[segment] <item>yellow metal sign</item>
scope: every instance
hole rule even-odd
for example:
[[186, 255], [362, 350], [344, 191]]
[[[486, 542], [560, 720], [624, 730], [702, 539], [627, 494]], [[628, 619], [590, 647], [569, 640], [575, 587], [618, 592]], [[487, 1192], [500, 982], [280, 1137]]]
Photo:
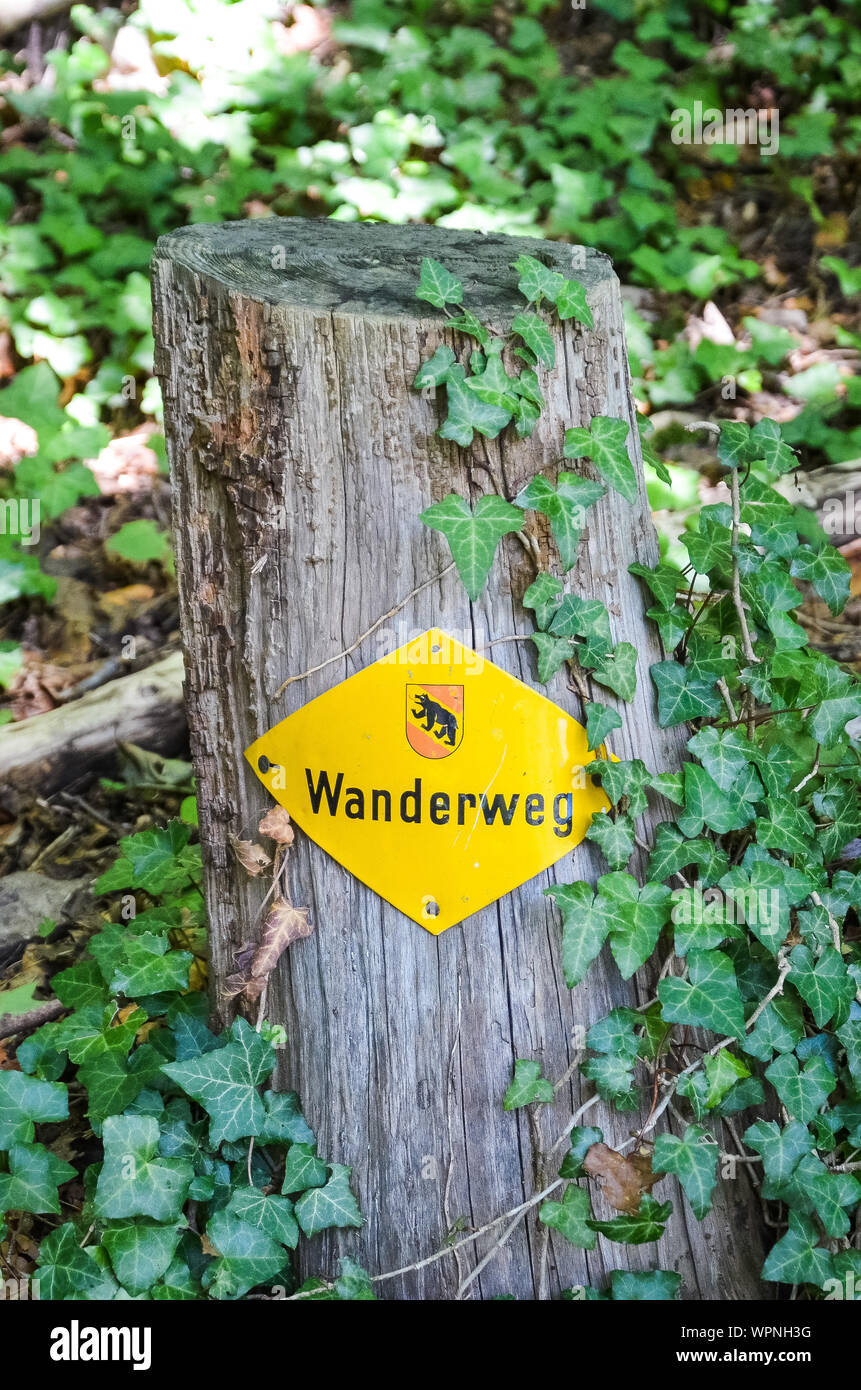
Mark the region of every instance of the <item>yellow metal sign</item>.
[[244, 754], [261, 780], [304, 832], [365, 884], [430, 932], [437, 935], [551, 866], [582, 841], [594, 812], [607, 809], [608, 800], [582, 769], [591, 759], [584, 727], [543, 696], [438, 629], [433, 629], [353, 676], [283, 720], [252, 744]]

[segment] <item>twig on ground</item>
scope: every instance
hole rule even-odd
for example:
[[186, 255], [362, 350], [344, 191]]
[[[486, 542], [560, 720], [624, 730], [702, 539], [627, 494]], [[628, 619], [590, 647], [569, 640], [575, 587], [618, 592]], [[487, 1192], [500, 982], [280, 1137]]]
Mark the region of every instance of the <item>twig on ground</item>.
[[18, 1015], [0, 1016], [0, 1039], [31, 1031], [57, 1018], [66, 1011], [66, 1007], [58, 1000], [50, 1000]]

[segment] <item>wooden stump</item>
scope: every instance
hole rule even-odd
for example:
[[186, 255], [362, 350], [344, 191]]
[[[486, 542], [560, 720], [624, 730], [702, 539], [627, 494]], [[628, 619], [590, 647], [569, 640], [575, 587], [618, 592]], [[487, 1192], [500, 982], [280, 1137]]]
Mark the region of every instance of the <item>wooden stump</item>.
[[[536, 571], [515, 536], [504, 540], [485, 594], [470, 605], [453, 570], [442, 538], [419, 523], [421, 509], [452, 491], [474, 498], [498, 482], [511, 497], [532, 474], [558, 468], [563, 429], [602, 413], [628, 420], [641, 485], [635, 506], [611, 491], [593, 508], [569, 588], [607, 605], [615, 641], [632, 641], [639, 655], [637, 697], [627, 707], [602, 690], [600, 700], [617, 705], [624, 721], [612, 749], [657, 771], [678, 767], [686, 734], [657, 728], [649, 665], [663, 656], [629, 563], [656, 563], [657, 546], [644, 487], [628, 376], [618, 282], [605, 256], [565, 245], [423, 227], [270, 219], [182, 229], [159, 241], [155, 258], [155, 338], [174, 481], [176, 551], [187, 667], [188, 714], [197, 776], [212, 941], [213, 1007], [222, 1022], [230, 1015], [218, 992], [237, 949], [258, 930], [263, 887], [236, 864], [230, 840], [253, 835], [270, 799], [243, 759], [243, 749], [278, 720], [424, 629], [437, 625], [475, 646], [533, 631], [520, 600]], [[285, 1025], [290, 1039], [279, 1064], [278, 1083], [298, 1089], [325, 1158], [350, 1165], [367, 1225], [303, 1244], [301, 1273], [336, 1273], [339, 1251], [382, 1274], [438, 1251], [451, 1227], [469, 1233], [530, 1197], [547, 1177], [540, 1157], [590, 1090], [575, 1068], [553, 1105], [505, 1114], [501, 1102], [516, 1058], [537, 1058], [551, 1079], [566, 1073], [582, 1030], [618, 1004], [643, 1002], [654, 991], [644, 977], [625, 985], [607, 951], [573, 993], [561, 978], [559, 916], [541, 890], [551, 882], [597, 877], [607, 866], [589, 842], [552, 870], [437, 938], [417, 927], [300, 835], [290, 863], [293, 900], [309, 908], [318, 931], [286, 952], [268, 996], [267, 1015]], [[479, 439], [469, 452], [436, 437], [440, 406], [410, 388], [418, 368], [441, 341], [463, 349], [442, 315], [414, 298], [421, 260], [431, 254], [464, 281], [464, 302], [493, 326], [504, 327], [522, 304], [510, 264], [523, 251], [584, 282], [596, 324], [592, 332], [570, 322], [559, 333], [557, 369], [542, 374], [547, 407], [530, 441]], [[735, 1182], [722, 1183], [713, 1214], [700, 1225], [671, 1179], [657, 1188], [676, 1202], [667, 1232], [658, 1244], [632, 1248], [603, 1240], [587, 1255], [552, 1236], [549, 1290], [606, 1281], [610, 1268], [679, 1270], [686, 1298], [758, 1298], [763, 1247], [745, 1164]], [[533, 1209], [471, 1285], [468, 1297], [537, 1297], [542, 1232]], [[380, 1296], [415, 1299], [455, 1298], [459, 1280], [507, 1229], [504, 1223], [463, 1250], [378, 1286]], [[491, 660], [535, 687], [532, 643], [510, 641], [492, 647]], [[355, 649], [274, 697], [284, 680], [335, 657], [416, 589], [407, 605]], [[637, 1128], [638, 1114], [611, 1117], [600, 1103], [588, 1115], [615, 1145]], [[560, 677], [545, 693], [581, 718], [580, 704]], [[542, 537], [542, 564], [552, 567], [551, 548]]]

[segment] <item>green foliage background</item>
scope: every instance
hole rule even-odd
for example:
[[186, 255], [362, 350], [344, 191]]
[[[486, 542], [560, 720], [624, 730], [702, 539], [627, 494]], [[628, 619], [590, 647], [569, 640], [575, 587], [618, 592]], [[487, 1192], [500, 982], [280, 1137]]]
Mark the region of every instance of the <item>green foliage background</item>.
[[[687, 1128], [657, 1139], [653, 1166], [678, 1175], [697, 1218], [710, 1208], [718, 1157], [708, 1123], [777, 1100], [781, 1120], [750, 1119], [744, 1142], [762, 1160], [763, 1193], [781, 1227], [763, 1276], [822, 1298], [827, 1280], [858, 1270], [856, 1156], [861, 1149], [859, 878], [839, 857], [857, 831], [858, 749], [844, 729], [861, 708], [854, 681], [811, 647], [793, 616], [808, 582], [836, 613], [848, 594], [847, 568], [809, 519], [771, 487], [796, 461], [841, 463], [861, 455], [861, 390], [832, 360], [792, 372], [793, 335], [737, 308], [746, 286], [761, 291], [766, 258], [745, 254], [724, 203], [754, 206], [761, 221], [783, 212], [814, 229], [799, 273], [834, 315], [837, 345], [861, 348], [846, 318], [861, 275], [841, 254], [840, 199], [856, 177], [861, 139], [861, 40], [858, 3], [594, 0], [582, 17], [548, 0], [389, 3], [361, 0], [336, 11], [332, 36], [312, 52], [289, 52], [259, 0], [144, 0], [131, 15], [75, 5], [72, 46], [48, 54], [48, 81], [6, 84], [6, 110], [25, 132], [5, 149], [0, 190], [0, 310], [12, 336], [16, 373], [0, 394], [0, 413], [33, 426], [39, 449], [0, 478], [0, 498], [39, 496], [44, 525], [98, 488], [87, 464], [118, 432], [161, 415], [152, 366], [148, 265], [155, 237], [181, 223], [273, 214], [418, 222], [583, 242], [611, 254], [623, 282], [654, 292], [656, 316], [626, 306], [635, 394], [650, 407], [682, 406], [728, 415], [719, 387], [730, 376], [747, 402], [764, 389], [804, 404], [784, 426], [725, 423], [719, 463], [740, 478], [741, 538], [726, 503], [697, 509], [689, 471], [674, 467], [672, 440], [654, 439], [646, 463], [654, 504], [682, 494], [690, 503], [681, 540], [666, 541], [658, 570], [641, 573], [669, 659], [653, 670], [662, 723], [692, 722], [691, 763], [672, 777], [636, 762], [595, 765], [615, 810], [591, 831], [609, 864], [598, 884], [559, 887], [565, 978], [576, 987], [606, 938], [626, 978], [662, 943], [678, 960], [646, 1013], [618, 1010], [591, 1029], [584, 1072], [606, 1104], [624, 1108], [689, 1025], [715, 1032], [715, 1048], [675, 1084]], [[135, 892], [141, 911], [94, 936], [88, 960], [55, 978], [56, 993], [71, 1012], [18, 1047], [21, 1072], [1, 1072], [0, 1208], [60, 1216], [58, 1189], [73, 1173], [36, 1135], [82, 1102], [105, 1155], [87, 1170], [85, 1209], [42, 1242], [43, 1298], [236, 1298], [273, 1283], [294, 1291], [289, 1251], [327, 1226], [361, 1223], [345, 1170], [320, 1160], [296, 1098], [269, 1092], [273, 1042], [240, 1021], [218, 1039], [207, 1030], [201, 994], [188, 991], [191, 943], [203, 931], [198, 856], [179, 823], [126, 840], [100, 890]], [[529, 355], [514, 379], [485, 340], [465, 365], [443, 356], [426, 365], [424, 382], [446, 387], [448, 437], [467, 447], [474, 431], [528, 433], [541, 407], [540, 372], [551, 369], [556, 318], [589, 314], [575, 287], [551, 293], [527, 264], [515, 269], [528, 300], [516, 332]], [[424, 518], [448, 537], [471, 596], [482, 588], [499, 538], [535, 509], [548, 515], [564, 573], [576, 557], [579, 509], [591, 506], [573, 472], [515, 498], [438, 504]], [[631, 698], [631, 655], [614, 646], [607, 617], [545, 573], [529, 592], [541, 680], [565, 662], [623, 699]], [[576, 1126], [559, 1174], [565, 1189], [540, 1209], [543, 1224], [585, 1250], [601, 1235], [636, 1244], [659, 1236], [671, 1209], [646, 1195], [637, 1214], [594, 1221], [580, 1161], [602, 1131]], [[778, 154], [714, 145], [703, 158], [667, 136], [674, 109], [748, 107], [756, 85], [769, 87], [782, 119]], [[55, 585], [34, 551], [0, 534], [0, 603], [52, 602]], [[631, 490], [627, 446], [609, 421], [559, 440], [566, 459], [591, 458], [608, 487]], [[704, 889], [774, 891], [777, 916], [723, 926], [701, 912]], [[676, 822], [659, 826], [644, 886], [626, 871], [649, 788], [680, 806]], [[743, 345], [691, 344], [682, 329], [709, 298], [725, 306]], [[617, 1274], [594, 1298], [675, 1298], [676, 1274]], [[106, 85], [112, 42], [126, 32], [136, 39], [142, 90]], [[346, 1260], [339, 1277], [305, 1287], [302, 1297], [372, 1298], [369, 1276]], [[505, 1104], [512, 1109], [550, 1098], [539, 1064], [521, 1058]], [[114, 538], [119, 552], [164, 559], [164, 539], [150, 528]], [[452, 279], [429, 267], [423, 298], [462, 313]], [[586, 713], [595, 748], [619, 725], [615, 711], [592, 699]], [[737, 574], [760, 660], [748, 661], [731, 588]], [[21, 659], [16, 642], [0, 646], [0, 683], [8, 685]]]

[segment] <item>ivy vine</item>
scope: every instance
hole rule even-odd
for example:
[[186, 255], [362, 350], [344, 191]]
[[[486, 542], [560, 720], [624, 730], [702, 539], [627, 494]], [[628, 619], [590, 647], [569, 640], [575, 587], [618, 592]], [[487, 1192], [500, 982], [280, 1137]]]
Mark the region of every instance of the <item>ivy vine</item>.
[[[676, 1175], [697, 1220], [710, 1212], [716, 1184], [742, 1164], [752, 1174], [776, 1240], [762, 1268], [763, 1281], [793, 1286], [809, 1298], [850, 1297], [861, 1274], [861, 877], [851, 842], [861, 833], [861, 758], [852, 723], [861, 713], [861, 685], [835, 661], [812, 647], [797, 615], [807, 585], [838, 615], [849, 596], [850, 570], [808, 510], [791, 504], [773, 484], [796, 463], [774, 420], [753, 426], [733, 420], [714, 427], [727, 500], [704, 506], [682, 538], [690, 563], [629, 566], [644, 584], [666, 658], [651, 666], [660, 727], [689, 726], [688, 759], [680, 770], [649, 769], [641, 759], [610, 760], [611, 735], [623, 723], [617, 711], [593, 697], [593, 682], [629, 702], [636, 690], [634, 649], [613, 641], [611, 618], [602, 602], [570, 592], [557, 574], [540, 570], [522, 600], [534, 615], [538, 682], [545, 683], [565, 667], [578, 694], [594, 760], [585, 769], [606, 792], [611, 809], [594, 815], [588, 833], [608, 864], [597, 883], [576, 882], [545, 889], [560, 910], [562, 963], [567, 986], [579, 987], [606, 941], [624, 980], [658, 955], [657, 996], [641, 1009], [617, 1008], [589, 1028], [580, 1072], [595, 1089], [567, 1128], [549, 1198], [539, 1206], [540, 1221], [580, 1249], [592, 1249], [597, 1233], [626, 1244], [657, 1241], [673, 1209], [650, 1194], [663, 1174]], [[462, 307], [463, 287], [442, 265], [425, 260], [417, 296], [447, 313], [450, 326], [478, 342], [461, 365], [446, 346], [421, 367], [414, 385], [445, 390], [447, 413], [439, 435], [467, 447], [475, 431], [494, 439], [510, 426], [522, 437], [534, 428], [542, 403], [539, 371], [554, 366], [553, 322], [568, 317], [592, 326], [584, 287], [521, 255], [512, 266], [532, 311], [516, 315], [503, 341]], [[629, 502], [638, 496], [627, 422], [600, 415], [564, 433], [562, 459], [590, 459], [602, 482], [562, 469], [554, 482], [537, 474], [517, 496], [483, 495], [474, 507], [453, 493], [421, 514], [426, 524], [443, 533], [470, 600], [480, 596], [502, 535], [525, 530], [528, 512], [540, 512], [549, 524], [563, 576], [572, 569], [587, 513], [611, 487]], [[615, 1273], [608, 1289], [570, 1290], [577, 1298], [675, 1298], [681, 1282], [672, 1270], [636, 1275]], [[636, 1108], [651, 1099], [647, 1121], [619, 1151], [609, 1148], [600, 1129], [578, 1123], [598, 1102], [623, 1113]], [[544, 1104], [555, 1095], [537, 1060], [518, 1059], [505, 1108]], [[655, 795], [678, 809], [645, 840], [637, 827]], [[594, 1220], [587, 1179], [597, 1180], [618, 1216]], [[649, 1137], [668, 1108], [680, 1132]], [[645, 422], [640, 422], [644, 455], [660, 474]], [[706, 1035], [706, 1048], [694, 1049], [690, 1029]], [[646, 872], [629, 872], [635, 854]]]

